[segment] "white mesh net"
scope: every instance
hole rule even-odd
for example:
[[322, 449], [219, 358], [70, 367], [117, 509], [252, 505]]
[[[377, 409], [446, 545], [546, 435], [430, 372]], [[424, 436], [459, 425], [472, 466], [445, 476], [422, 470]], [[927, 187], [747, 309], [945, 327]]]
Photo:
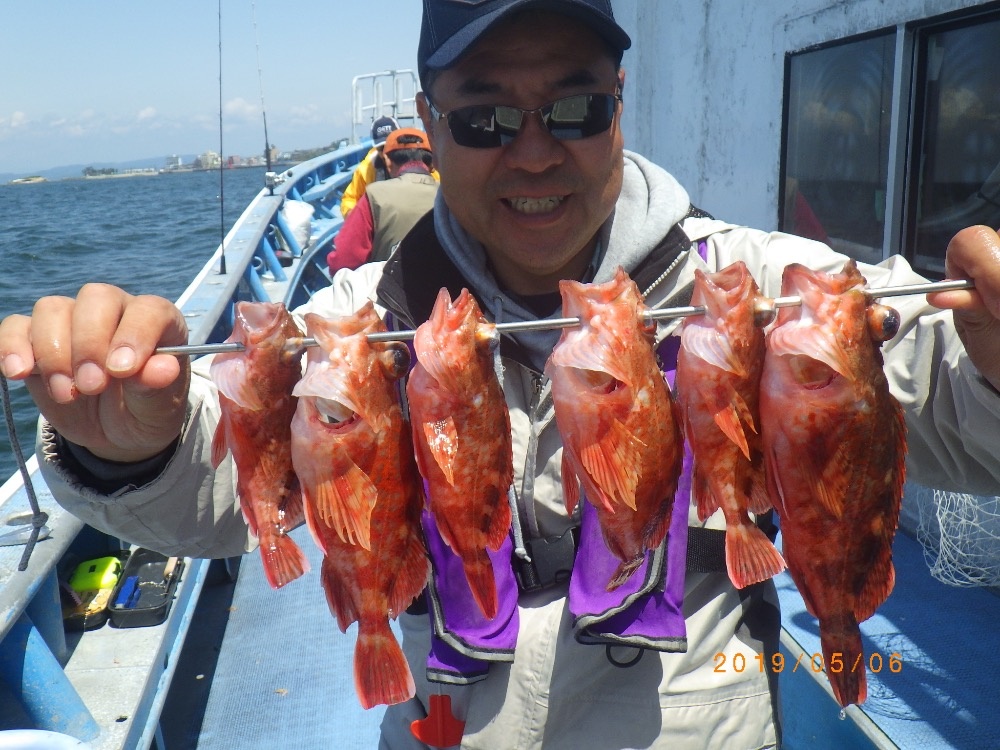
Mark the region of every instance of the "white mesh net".
[[925, 559], [934, 578], [946, 584], [963, 587], [1000, 585], [1000, 497], [985, 497], [938, 490], [907, 484], [908, 499], [915, 502], [919, 510], [917, 537], [923, 547]]

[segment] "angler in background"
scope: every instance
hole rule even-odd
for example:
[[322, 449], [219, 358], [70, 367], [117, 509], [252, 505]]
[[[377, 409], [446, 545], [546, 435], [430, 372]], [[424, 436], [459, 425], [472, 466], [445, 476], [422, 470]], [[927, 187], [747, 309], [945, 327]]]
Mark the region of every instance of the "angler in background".
[[[373, 121], [371, 131], [373, 146], [353, 174], [351, 181], [345, 189], [340, 202], [340, 210], [345, 219], [367, 191], [368, 186], [390, 178], [389, 168], [384, 156], [384, 146], [390, 134], [400, 128], [398, 121], [393, 117], [383, 116]], [[439, 176], [436, 170], [432, 168], [431, 172], [437, 181]]]
[[[615, 19], [609, 0], [425, 0], [417, 64], [423, 89], [416, 102], [442, 178], [433, 213], [419, 220], [388, 261], [341, 271], [300, 310], [330, 317], [352, 313], [371, 300], [390, 328], [414, 330], [428, 319], [442, 285], [453, 300], [466, 288], [492, 323], [560, 318], [559, 281], [606, 284], [622, 267], [652, 308], [686, 304], [698, 269], [714, 272], [741, 259], [766, 297], [780, 294], [782, 269], [795, 262], [824, 273], [841, 271], [847, 258], [818, 242], [718, 220], [693, 205], [687, 190], [664, 168], [625, 148], [620, 120], [629, 104], [622, 58], [633, 41]], [[768, 664], [778, 648], [780, 614], [771, 580], [736, 589], [724, 567], [725, 519], [721, 511], [702, 522], [689, 502], [667, 532], [662, 585], [643, 592], [593, 590], [570, 606], [573, 582], [607, 576], [563, 504], [561, 441], [543, 368], [558, 339], [558, 329], [501, 335], [500, 352], [514, 463], [512, 532], [517, 585], [502, 592], [514, 609], [478, 651], [506, 656], [494, 661], [471, 659], [442, 675], [437, 624], [418, 606], [397, 619], [415, 685], [415, 698], [385, 709], [381, 748], [420, 748], [443, 737], [411, 732], [444, 697], [463, 726], [465, 747], [773, 748], [781, 741], [777, 674], [757, 668], [720, 673], [712, 656], [722, 653]], [[45, 479], [58, 502], [94, 527], [166, 554], [225, 557], [253, 549], [257, 542], [239, 513], [231, 461], [212, 467], [210, 443], [219, 415], [218, 395], [203, 363], [155, 353], [156, 346], [186, 343], [185, 319], [168, 300], [89, 283], [76, 296], [39, 299], [31, 316], [12, 316], [0, 323], [0, 363], [7, 378], [23, 379], [43, 416], [37, 455]], [[946, 274], [975, 282], [975, 291], [937, 293], [930, 298], [899, 298], [900, 332], [882, 348], [889, 388], [907, 420], [908, 476], [921, 484], [977, 494], [1000, 495], [1000, 235], [985, 226], [961, 232], [947, 247]], [[872, 287], [924, 282], [901, 257], [858, 268]], [[654, 343], [667, 373], [675, 369], [680, 322], [658, 326]], [[460, 574], [445, 582], [446, 596], [468, 585]], [[690, 465], [686, 465], [678, 486], [690, 488]], [[597, 634], [587, 625], [608, 612]], [[675, 54], [703, 55], [696, 44]]]
[[388, 167], [388, 179], [371, 185], [345, 220], [335, 239], [335, 248], [326, 256], [330, 276], [342, 268], [355, 268], [365, 262], [387, 260], [392, 251], [420, 218], [432, 209], [439, 183], [431, 174], [433, 159], [430, 144], [424, 131], [413, 128], [393, 130], [383, 147], [383, 157]]
[[387, 116], [383, 116], [374, 120], [371, 127], [371, 134], [373, 145], [353, 174], [351, 181], [345, 189], [340, 202], [340, 208], [342, 215], [345, 219], [366, 191], [368, 185], [388, 178], [388, 172], [382, 151], [389, 134], [401, 126], [395, 118]]

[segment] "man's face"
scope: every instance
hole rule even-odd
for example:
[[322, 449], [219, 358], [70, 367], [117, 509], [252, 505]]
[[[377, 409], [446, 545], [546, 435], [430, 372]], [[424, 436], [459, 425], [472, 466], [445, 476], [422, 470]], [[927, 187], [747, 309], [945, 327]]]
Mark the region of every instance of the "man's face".
[[[511, 142], [497, 148], [479, 149], [456, 145], [445, 119], [432, 118], [423, 99], [419, 101], [421, 115], [433, 146], [444, 199], [459, 223], [484, 245], [494, 273], [503, 287], [518, 294], [539, 294], [557, 291], [560, 278], [580, 278], [591, 260], [597, 232], [613, 209], [622, 185], [623, 162], [620, 108], [609, 131], [576, 141], [559, 141], [546, 130], [537, 114], [525, 116], [520, 133]], [[615, 62], [598, 36], [583, 25], [560, 14], [525, 14], [490, 31], [457, 65], [439, 74], [428, 93], [437, 110], [445, 113], [463, 106], [500, 104], [531, 110], [572, 94], [615, 93], [619, 82]]]

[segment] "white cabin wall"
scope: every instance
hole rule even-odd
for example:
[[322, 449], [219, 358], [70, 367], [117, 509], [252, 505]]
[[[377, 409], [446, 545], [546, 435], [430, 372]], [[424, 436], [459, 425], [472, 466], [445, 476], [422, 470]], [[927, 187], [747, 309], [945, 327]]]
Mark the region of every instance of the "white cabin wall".
[[776, 229], [785, 53], [848, 37], [988, 3], [969, 0], [737, 0], [612, 0], [616, 17], [634, 41], [623, 62], [626, 72], [624, 132], [626, 147], [644, 155], [672, 172], [689, 191], [693, 203], [719, 218], [768, 230]]

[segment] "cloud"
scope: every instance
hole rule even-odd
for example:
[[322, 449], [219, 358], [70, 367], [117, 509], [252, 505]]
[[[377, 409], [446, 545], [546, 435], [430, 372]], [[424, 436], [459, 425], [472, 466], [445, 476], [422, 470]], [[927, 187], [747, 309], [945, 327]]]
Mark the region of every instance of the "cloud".
[[138, 112], [136, 119], [141, 122], [142, 121], [149, 120], [155, 117], [158, 111], [152, 106], [147, 106]]
[[246, 121], [255, 121], [261, 118], [260, 109], [258, 105], [251, 103], [240, 97], [237, 97], [225, 103], [223, 107], [223, 116]]
[[30, 120], [24, 112], [20, 111], [16, 111], [10, 116], [9, 125], [12, 128], [22, 127], [30, 123]]

